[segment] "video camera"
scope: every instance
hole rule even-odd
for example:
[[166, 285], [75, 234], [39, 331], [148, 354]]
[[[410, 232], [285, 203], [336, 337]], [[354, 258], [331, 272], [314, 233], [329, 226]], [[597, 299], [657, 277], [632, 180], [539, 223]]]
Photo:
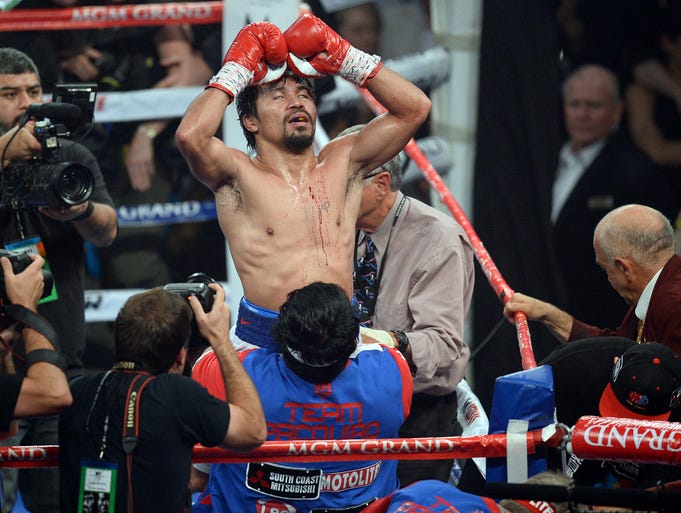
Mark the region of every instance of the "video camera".
[[[8, 258], [12, 265], [13, 272], [17, 274], [23, 271], [31, 264], [32, 260], [28, 254], [22, 251], [17, 251], [0, 249], [0, 257], [4, 256]], [[43, 269], [42, 271], [44, 283], [44, 288], [41, 298], [45, 297], [51, 293], [53, 285], [53, 278], [52, 273]], [[4, 273], [0, 270], [0, 301], [3, 305], [9, 303], [6, 290]]]
[[[176, 293], [188, 300], [189, 296], [195, 296], [201, 304], [205, 313], [211, 311], [213, 305], [215, 294], [207, 285], [211, 283], [217, 283], [215, 280], [204, 273], [194, 273], [187, 278], [186, 282], [166, 284], [163, 288], [168, 291]], [[189, 347], [207, 346], [209, 344], [201, 335], [194, 319], [192, 322]]]
[[52, 103], [30, 105], [20, 123], [21, 127], [31, 118], [36, 118], [35, 135], [42, 147], [41, 154], [28, 161], [14, 161], [1, 173], [0, 208], [23, 210], [44, 207], [72, 206], [82, 204], [88, 200], [94, 188], [94, 177], [92, 172], [85, 164], [63, 160], [59, 137], [69, 138], [79, 133], [85, 133], [92, 125], [97, 88], [93, 82], [83, 84], [56, 84], [52, 95], [53, 99]]

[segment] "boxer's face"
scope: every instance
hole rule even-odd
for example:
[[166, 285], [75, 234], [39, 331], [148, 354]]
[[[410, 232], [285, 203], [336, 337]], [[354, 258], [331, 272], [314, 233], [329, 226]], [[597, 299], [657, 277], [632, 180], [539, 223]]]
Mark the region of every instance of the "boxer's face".
[[270, 86], [264, 86], [263, 90], [257, 100], [257, 122], [260, 135], [272, 140], [281, 140], [285, 146], [294, 151], [304, 149], [310, 146], [314, 140], [316, 117], [316, 108], [312, 94], [305, 84], [289, 78], [286, 78]]

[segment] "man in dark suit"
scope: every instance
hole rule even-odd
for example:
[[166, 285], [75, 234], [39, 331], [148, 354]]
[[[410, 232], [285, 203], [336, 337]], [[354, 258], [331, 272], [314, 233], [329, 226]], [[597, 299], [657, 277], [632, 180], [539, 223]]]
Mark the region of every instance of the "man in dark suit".
[[596, 264], [604, 271], [611, 286], [625, 301], [630, 307], [619, 327], [615, 330], [597, 328], [576, 319], [556, 306], [516, 292], [504, 306], [504, 315], [512, 322], [515, 311], [524, 312], [530, 320], [541, 321], [561, 343], [583, 338], [615, 335], [628, 338], [641, 342], [659, 342], [671, 348], [676, 354], [681, 355], [681, 256], [675, 254], [673, 230], [669, 220], [658, 211], [646, 206], [633, 204], [620, 207], [606, 214], [596, 227], [593, 239]]
[[666, 177], [656, 169], [648, 157], [636, 148], [625, 134], [618, 130], [622, 111], [617, 79], [612, 72], [600, 66], [588, 65], [577, 69], [566, 80], [563, 91], [563, 103], [565, 126], [569, 137], [560, 151], [558, 167], [553, 186], [553, 196], [551, 217], [557, 262], [563, 279], [567, 299], [566, 308], [576, 317], [597, 325], [615, 326], [627, 308], [609, 284], [593, 259], [593, 230], [601, 218], [609, 211], [625, 204], [636, 203], [653, 207], [671, 219], [675, 214], [677, 201]]

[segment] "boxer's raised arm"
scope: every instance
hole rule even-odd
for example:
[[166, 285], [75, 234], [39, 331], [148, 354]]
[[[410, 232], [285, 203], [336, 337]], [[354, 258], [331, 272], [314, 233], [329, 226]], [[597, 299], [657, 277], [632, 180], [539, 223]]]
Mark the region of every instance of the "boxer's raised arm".
[[406, 144], [427, 118], [431, 105], [430, 100], [422, 90], [396, 73], [383, 66], [379, 56], [368, 54], [354, 47], [321, 20], [308, 12], [297, 19], [284, 33], [289, 51], [288, 66], [299, 74], [308, 77], [317, 77], [330, 74], [338, 75], [360, 87], [366, 87], [389, 112], [371, 121], [357, 136], [350, 157], [352, 167], [368, 172], [379, 167], [403, 149]]
[[222, 68], [210, 80], [205, 90], [193, 102], [187, 110], [176, 132], [176, 140], [179, 149], [187, 161], [194, 175], [207, 186], [214, 190], [236, 174], [236, 166], [231, 151], [215, 135], [223, 119], [225, 110], [243, 89], [254, 84], [258, 85], [277, 80], [286, 70], [287, 47], [281, 31], [273, 24], [268, 22], [250, 23], [239, 32], [225, 55]]

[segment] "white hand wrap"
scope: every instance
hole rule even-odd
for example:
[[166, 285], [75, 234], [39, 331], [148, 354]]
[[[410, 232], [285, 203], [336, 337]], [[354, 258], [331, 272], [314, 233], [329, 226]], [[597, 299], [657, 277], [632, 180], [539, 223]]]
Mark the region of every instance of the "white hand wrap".
[[377, 55], [372, 55], [362, 51], [352, 46], [351, 45], [337, 74], [343, 78], [363, 88], [367, 79], [374, 74], [374, 73], [381, 64], [381, 58]]
[[229, 94], [235, 99], [238, 94], [252, 83], [254, 73], [236, 62], [228, 61], [222, 67], [210, 80], [207, 87], [211, 87], [219, 89]]
[[[379, 330], [362, 326], [360, 329], [360, 336], [369, 338], [374, 340], [379, 343], [392, 347], [396, 346], [393, 338], [389, 332], [384, 330]], [[372, 343], [374, 341], [368, 341], [368, 343]]]

